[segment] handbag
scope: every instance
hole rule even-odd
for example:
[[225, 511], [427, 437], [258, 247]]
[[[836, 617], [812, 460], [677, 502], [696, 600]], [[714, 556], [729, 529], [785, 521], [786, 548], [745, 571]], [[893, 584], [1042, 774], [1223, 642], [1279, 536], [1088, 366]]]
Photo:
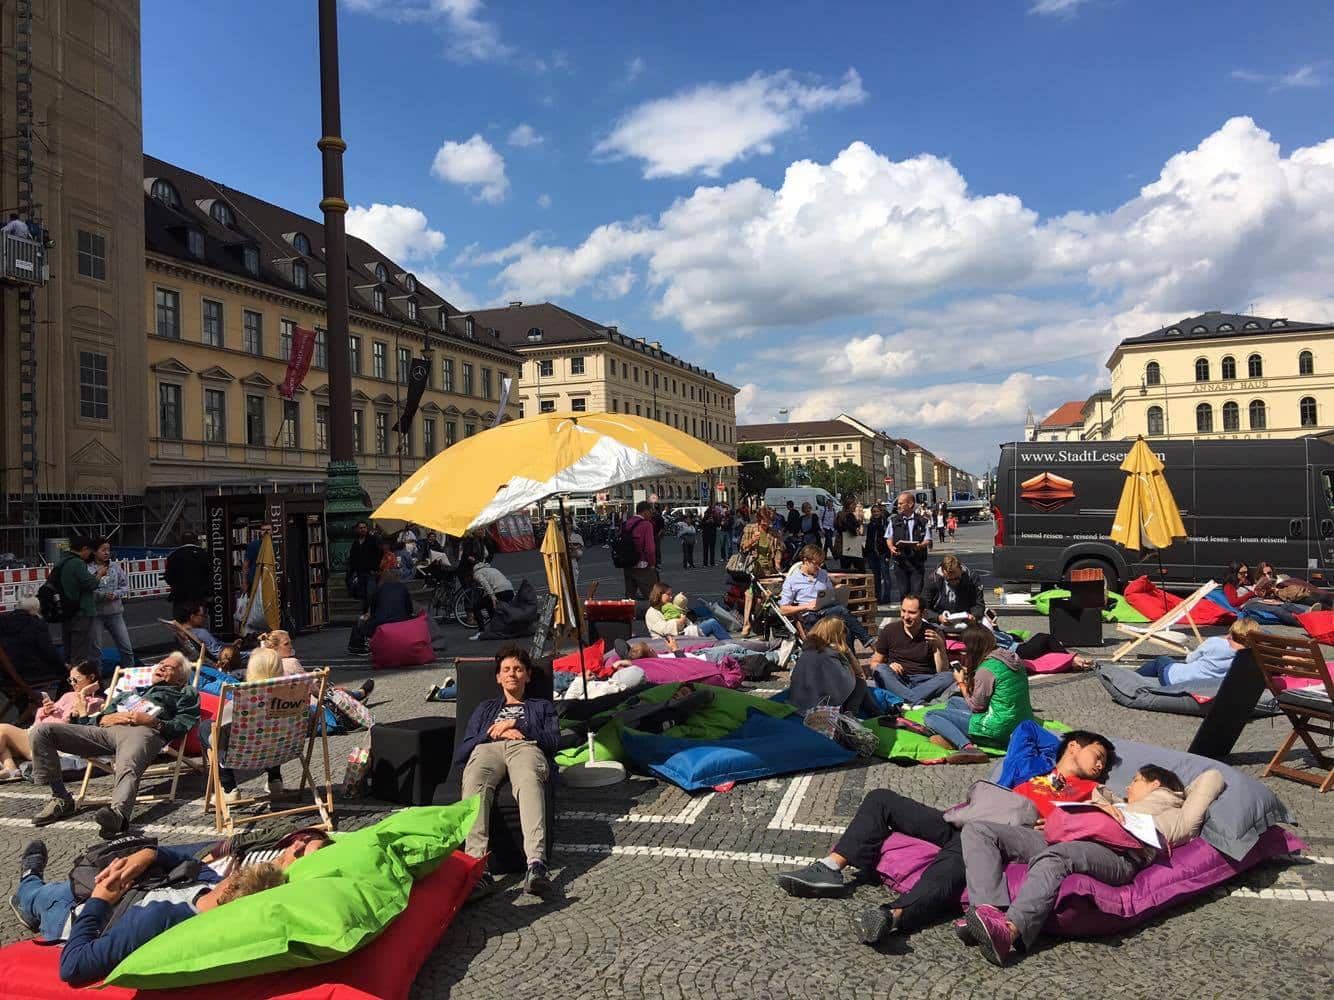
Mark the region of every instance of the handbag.
[[842, 746], [864, 757], [874, 756], [879, 748], [879, 739], [877, 735], [853, 716], [832, 705], [818, 705], [806, 711], [802, 721], [806, 727], [818, 732]]
[[730, 573], [749, 576], [753, 574], [753, 569], [755, 561], [754, 549], [745, 551], [738, 550], [729, 557], [724, 568]]
[[374, 724], [374, 718], [369, 709], [344, 689], [331, 687], [325, 691], [325, 699], [340, 721], [344, 724], [347, 731], [354, 731], [358, 729], [370, 729]]

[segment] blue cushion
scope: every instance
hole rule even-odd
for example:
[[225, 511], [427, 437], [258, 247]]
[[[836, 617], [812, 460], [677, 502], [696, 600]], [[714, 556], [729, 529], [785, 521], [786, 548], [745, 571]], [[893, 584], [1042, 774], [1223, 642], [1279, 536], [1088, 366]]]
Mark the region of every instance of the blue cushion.
[[1205, 598], [1224, 609], [1237, 615], [1237, 609], [1232, 606], [1228, 600], [1224, 591], [1220, 588], [1216, 588], [1206, 594]]
[[626, 728], [621, 735], [623, 746], [631, 760], [639, 766], [687, 791], [706, 789], [731, 781], [745, 781], [842, 764], [854, 758], [855, 754], [822, 735], [805, 727], [799, 716], [775, 718], [752, 709], [744, 723], [729, 735], [718, 739], [704, 740], [648, 734]]

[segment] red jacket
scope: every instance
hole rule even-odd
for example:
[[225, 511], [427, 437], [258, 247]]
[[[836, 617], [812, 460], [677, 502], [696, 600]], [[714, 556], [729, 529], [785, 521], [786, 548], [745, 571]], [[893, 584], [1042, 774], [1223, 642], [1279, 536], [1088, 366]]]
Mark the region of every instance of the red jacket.
[[623, 530], [630, 532], [635, 544], [638, 555], [638, 561], [646, 564], [651, 567], [656, 564], [656, 547], [654, 526], [652, 522], [637, 514], [630, 517], [626, 522]]

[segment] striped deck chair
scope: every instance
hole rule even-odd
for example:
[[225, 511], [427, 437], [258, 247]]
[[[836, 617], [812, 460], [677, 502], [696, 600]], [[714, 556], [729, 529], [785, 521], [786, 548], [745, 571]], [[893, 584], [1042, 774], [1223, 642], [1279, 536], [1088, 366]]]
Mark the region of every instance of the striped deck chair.
[[[185, 737], [171, 742], [164, 747], [157, 763], [150, 765], [141, 776], [141, 781], [170, 779], [170, 786], [165, 794], [137, 794], [135, 803], [175, 801], [181, 771], [186, 770], [202, 775], [206, 774], [206, 763], [194, 732]], [[107, 704], [121, 690], [149, 687], [152, 682], [152, 673], [156, 664], [130, 667], [117, 666], [106, 692]], [[106, 804], [110, 799], [90, 799], [88, 795], [89, 784], [96, 770], [108, 775], [113, 773], [113, 761], [105, 758], [89, 758], [76, 800], [80, 806], [87, 804]], [[197, 688], [202, 658], [190, 666], [189, 683]]]
[[[318, 812], [324, 829], [332, 829], [332, 778], [325, 712], [321, 708], [328, 681], [328, 668], [306, 673], [282, 676], [255, 682], [224, 684], [219, 693], [220, 708], [214, 718], [204, 810], [214, 807], [216, 829], [230, 836], [238, 824], [308, 812]], [[233, 815], [233, 807], [258, 801], [252, 798], [228, 802], [220, 784], [220, 768], [251, 771], [280, 766], [295, 759], [300, 761], [303, 777], [297, 794], [302, 796], [309, 782], [313, 802], [286, 809], [242, 816]], [[310, 772], [311, 759], [317, 740], [321, 743], [324, 774], [323, 793]], [[311, 707], [311, 695], [315, 694], [315, 711]]]

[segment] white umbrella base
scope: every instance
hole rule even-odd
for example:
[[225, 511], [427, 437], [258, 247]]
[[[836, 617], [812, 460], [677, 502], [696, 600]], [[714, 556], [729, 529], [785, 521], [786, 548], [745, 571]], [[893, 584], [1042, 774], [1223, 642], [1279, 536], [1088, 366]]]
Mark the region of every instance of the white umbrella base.
[[579, 788], [605, 787], [619, 783], [626, 779], [626, 768], [618, 761], [592, 761], [566, 766], [561, 772], [562, 783]]

